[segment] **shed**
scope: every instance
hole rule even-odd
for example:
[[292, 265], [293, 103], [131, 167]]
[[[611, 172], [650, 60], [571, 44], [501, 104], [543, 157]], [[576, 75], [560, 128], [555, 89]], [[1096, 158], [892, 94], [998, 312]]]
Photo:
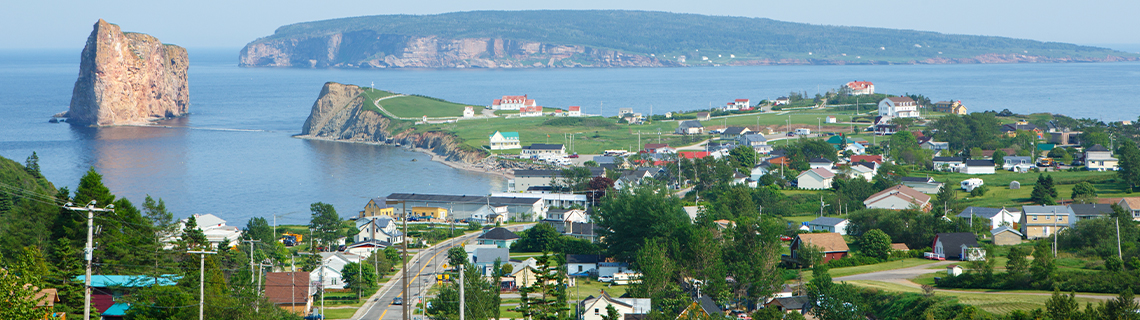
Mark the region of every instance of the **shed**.
[[1022, 241], [1023, 235], [1019, 232], [1007, 226], [1001, 226], [1001, 227], [994, 229], [990, 231], [993, 236], [993, 245], [1013, 245], [1020, 244]]
[[1009, 187], [1009, 189], [1020, 189], [1020, 183], [1017, 181], [1011, 181]]
[[957, 265], [950, 265], [948, 266], [947, 267], [947, 274], [950, 276], [957, 276], [963, 273], [964, 269], [961, 266]]

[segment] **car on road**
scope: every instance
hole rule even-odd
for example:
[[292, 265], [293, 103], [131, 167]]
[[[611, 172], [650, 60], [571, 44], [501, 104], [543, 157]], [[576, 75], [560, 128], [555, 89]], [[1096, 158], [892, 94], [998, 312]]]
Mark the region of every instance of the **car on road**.
[[396, 297], [392, 302], [393, 305], [402, 305], [403, 303], [403, 298], [401, 297]]

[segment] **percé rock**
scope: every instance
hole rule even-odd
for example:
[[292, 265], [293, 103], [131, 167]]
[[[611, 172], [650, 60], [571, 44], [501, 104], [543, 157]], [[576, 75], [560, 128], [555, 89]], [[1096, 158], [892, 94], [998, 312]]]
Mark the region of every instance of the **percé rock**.
[[578, 45], [567, 45], [493, 38], [463, 38], [453, 39], [436, 36], [416, 36], [381, 34], [366, 30], [300, 38], [288, 38], [252, 42], [242, 49], [239, 62], [241, 66], [324, 68], [330, 67], [345, 68], [546, 68], [569, 67], [674, 67], [683, 65], [677, 61], [657, 59], [648, 55], [627, 53]]
[[75, 84], [68, 114], [69, 122], [74, 124], [100, 126], [131, 124], [143, 124], [156, 119], [175, 117], [187, 114], [189, 104], [187, 74], [189, 64], [187, 51], [182, 47], [163, 43], [153, 36], [138, 33], [122, 32], [119, 26], [100, 19], [95, 25], [82, 52], [79, 75]]
[[364, 109], [364, 98], [361, 94], [365, 89], [355, 85], [350, 85], [329, 82], [324, 85], [303, 126], [300, 136], [323, 139], [354, 142], [392, 143], [410, 147], [425, 149], [450, 161], [469, 163], [476, 163], [486, 157], [486, 153], [462, 148], [462, 142], [452, 134], [441, 132], [419, 132], [413, 129], [395, 133], [389, 132], [391, 120], [374, 111]]

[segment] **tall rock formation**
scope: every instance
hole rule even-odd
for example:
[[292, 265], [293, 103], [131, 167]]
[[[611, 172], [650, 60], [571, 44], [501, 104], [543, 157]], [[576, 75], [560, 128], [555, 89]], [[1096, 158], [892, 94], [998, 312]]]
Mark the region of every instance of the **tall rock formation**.
[[94, 26], [81, 55], [80, 73], [75, 84], [68, 114], [69, 122], [75, 124], [101, 126], [132, 124], [142, 124], [155, 119], [181, 116], [187, 113], [189, 104], [187, 74], [189, 63], [186, 49], [175, 45], [164, 44], [152, 36], [138, 33], [122, 32], [118, 26], [100, 19]]

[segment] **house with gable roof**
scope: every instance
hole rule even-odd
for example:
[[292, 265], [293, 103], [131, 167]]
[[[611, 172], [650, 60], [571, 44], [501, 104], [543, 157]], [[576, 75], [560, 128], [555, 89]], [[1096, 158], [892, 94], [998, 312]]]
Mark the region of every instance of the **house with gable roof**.
[[849, 223], [848, 219], [832, 217], [820, 217], [808, 222], [807, 225], [811, 230], [812, 232], [816, 232], [820, 231], [837, 233], [841, 235], [847, 235], [847, 227]]
[[525, 107], [529, 107], [537, 105], [534, 99], [529, 99], [527, 95], [523, 95], [521, 96], [504, 96], [500, 99], [494, 99], [491, 108], [494, 110], [519, 110]]
[[403, 234], [396, 226], [393, 220], [387, 217], [382, 216], [380, 217], [373, 217], [361, 218], [356, 220], [356, 227], [360, 232], [353, 237], [353, 241], [359, 243], [374, 240], [390, 244], [403, 243]]
[[814, 168], [803, 172], [797, 177], [797, 181], [799, 188], [806, 189], [813, 189], [817, 190], [830, 189], [834, 178], [835, 174], [826, 169], [818, 168]]
[[899, 185], [884, 190], [869, 197], [864, 202], [866, 207], [872, 209], [879, 209], [902, 210], [914, 207], [928, 213], [932, 206], [930, 202], [931, 197], [905, 185]]
[[931, 247], [933, 252], [931, 253], [935, 258], [965, 260], [969, 260], [965, 254], [967, 248], [975, 248], [979, 246], [975, 234], [968, 232], [961, 232], [957, 233], [937, 233]]
[[306, 272], [270, 272], [265, 274], [265, 285], [264, 289], [266, 298], [277, 306], [292, 313], [299, 315], [307, 315], [313, 306], [313, 296], [316, 292], [316, 288], [310, 281], [310, 273]]
[[[212, 214], [193, 214], [198, 229], [202, 230], [211, 246], [224, 242], [231, 245], [236, 243], [241, 240], [242, 232], [238, 227], [226, 225], [227, 221]], [[165, 249], [173, 248], [175, 242], [180, 241], [182, 230], [185, 230], [189, 217], [179, 221], [176, 231], [176, 235], [165, 237], [163, 239]]]
[[918, 118], [920, 115], [917, 109], [917, 103], [912, 99], [908, 97], [889, 97], [880, 101], [878, 107], [878, 116], [897, 118]]
[[728, 127], [721, 132], [721, 139], [735, 139], [742, 135], [744, 135], [753, 132], [746, 127]]
[[520, 238], [518, 235], [502, 227], [496, 227], [482, 234], [476, 239], [478, 244], [487, 244], [494, 245], [499, 248], [504, 248], [509, 249], [513, 243]]
[[1116, 203], [1130, 213], [1134, 221], [1140, 221], [1140, 197], [1125, 197], [1127, 198], [1122, 198]]
[[1013, 226], [1019, 223], [1021, 219], [1021, 212], [1010, 210], [1004, 207], [1002, 208], [992, 208], [971, 206], [966, 208], [960, 213], [957, 216], [961, 218], [968, 219], [972, 217], [976, 219], [990, 219], [991, 229], [995, 229], [1004, 226]]
[[568, 116], [571, 117], [581, 117], [582, 115], [580, 106], [570, 106], [568, 109]]
[[704, 133], [704, 127], [699, 121], [695, 120], [687, 120], [685, 121], [681, 121], [678, 128], [676, 129], [675, 134], [686, 135], [698, 135]]
[[845, 85], [850, 91], [850, 95], [870, 95], [874, 94], [874, 86], [872, 82], [868, 81], [852, 81], [845, 84]]
[[1076, 214], [1067, 206], [1054, 205], [1050, 206], [1042, 205], [1028, 205], [1022, 207], [1022, 216], [1019, 225], [1020, 231], [1027, 239], [1031, 240], [1050, 237], [1055, 233], [1063, 230], [1072, 227], [1076, 219]]
[[520, 149], [522, 148], [518, 132], [504, 132], [496, 131], [489, 136], [490, 150], [499, 150]]
[[825, 263], [834, 260], [843, 258], [848, 255], [849, 249], [841, 234], [835, 233], [811, 233], [809, 234], [798, 234], [792, 241], [790, 245], [792, 259], [800, 259], [799, 252], [800, 248], [805, 245], [811, 245], [819, 247], [824, 252], [824, 256], [820, 263]]
[[1086, 169], [1090, 171], [1114, 171], [1119, 169], [1119, 159], [1112, 157], [1112, 151], [1099, 144], [1097, 144], [1092, 147], [1088, 148], [1084, 154], [1084, 161]]
[[1022, 242], [1023, 235], [1016, 230], [1008, 226], [1002, 226], [989, 231], [992, 235], [992, 241], [994, 245], [1016, 245]]

